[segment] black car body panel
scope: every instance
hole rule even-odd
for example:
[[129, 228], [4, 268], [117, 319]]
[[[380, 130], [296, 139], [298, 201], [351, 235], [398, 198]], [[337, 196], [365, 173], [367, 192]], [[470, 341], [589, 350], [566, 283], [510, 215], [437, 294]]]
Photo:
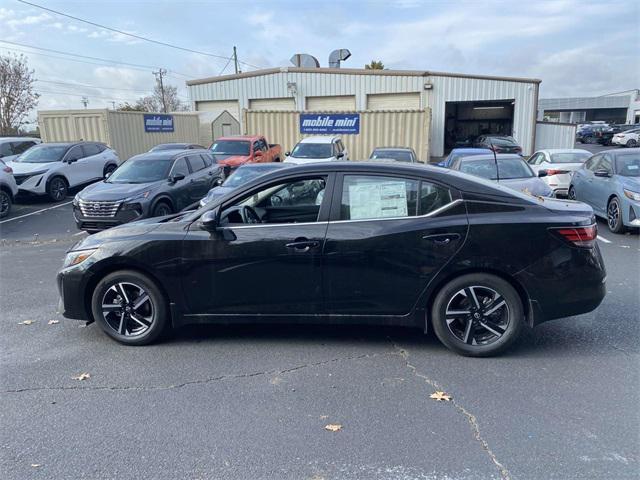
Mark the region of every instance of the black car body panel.
[[[429, 308], [435, 294], [449, 280], [464, 273], [489, 272], [508, 280], [520, 294], [530, 326], [554, 318], [591, 311], [603, 300], [605, 292], [605, 270], [597, 244], [581, 248], [553, 234], [555, 228], [593, 225], [594, 219], [591, 208], [581, 203], [531, 197], [471, 176], [436, 167], [397, 164], [332, 162], [307, 165], [266, 174], [196, 212], [133, 223], [88, 237], [71, 250], [98, 249], [80, 265], [62, 269], [57, 278], [65, 317], [92, 321], [89, 305], [93, 285], [106, 274], [117, 269], [138, 269], [157, 281], [171, 306], [173, 325], [214, 322], [229, 323], [267, 321], [338, 323], [369, 323], [416, 326], [427, 329]], [[451, 201], [422, 216], [368, 220], [339, 220], [343, 176], [355, 174], [395, 176], [443, 186], [451, 190]], [[198, 222], [203, 212], [217, 212], [254, 195], [257, 189], [319, 176], [327, 180], [322, 203], [314, 210], [319, 213], [315, 222], [231, 225], [208, 232]], [[270, 207], [284, 216], [294, 208]], [[297, 248], [303, 238], [305, 248]]]

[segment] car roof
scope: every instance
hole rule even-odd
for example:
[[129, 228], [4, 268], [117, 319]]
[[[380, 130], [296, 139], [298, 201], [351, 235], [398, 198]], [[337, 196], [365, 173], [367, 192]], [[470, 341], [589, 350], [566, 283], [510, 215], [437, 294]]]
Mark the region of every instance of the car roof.
[[31, 141], [35, 140], [39, 141], [41, 139], [34, 137], [0, 137], [0, 142], [19, 141]]
[[309, 137], [304, 138], [298, 143], [314, 143], [325, 144], [334, 143], [332, 142], [341, 137], [336, 136], [311, 136]]
[[630, 154], [640, 154], [640, 147], [635, 147], [637, 148], [628, 148], [602, 151], [597, 153], [606, 153], [611, 154], [615, 156], [620, 156]]
[[[484, 160], [494, 160], [494, 156], [495, 155], [489, 154], [482, 154], [480, 155], [475, 155], [467, 156], [460, 158], [459, 162], [464, 162]], [[520, 155], [514, 154], [497, 154], [495, 157], [499, 160], [518, 160], [525, 161]]]
[[276, 169], [286, 167], [290, 167], [294, 165], [289, 163], [275, 162], [268, 162], [266, 163], [248, 163], [240, 166], [238, 169], [245, 169], [249, 168], [256, 169]]
[[192, 155], [196, 153], [211, 154], [210, 150], [204, 149], [172, 149], [170, 150], [161, 150], [146, 152], [131, 157], [131, 159], [149, 158], [158, 159], [174, 159], [181, 156], [186, 155]]
[[452, 149], [450, 153], [466, 152], [473, 153], [475, 152], [480, 153], [486, 152], [491, 150], [487, 148], [467, 147], [460, 147]]
[[376, 147], [375, 146], [374, 151], [383, 150], [403, 150], [412, 151], [414, 150], [410, 147], [396, 146], [398, 147], [392, 146], [387, 146], [383, 147]]
[[591, 154], [593, 153], [589, 151], [584, 149], [541, 149], [534, 153], [547, 153], [551, 154], [558, 153], [584, 153]]
[[217, 138], [215, 141], [223, 140], [228, 141], [236, 141], [234, 140], [243, 141], [254, 141], [263, 137], [264, 136], [258, 135], [235, 135], [233, 136], [225, 136]]

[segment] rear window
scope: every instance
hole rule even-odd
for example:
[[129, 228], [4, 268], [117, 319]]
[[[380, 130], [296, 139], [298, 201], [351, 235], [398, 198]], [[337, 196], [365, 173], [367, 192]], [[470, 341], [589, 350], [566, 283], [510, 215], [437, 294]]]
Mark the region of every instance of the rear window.
[[551, 155], [551, 163], [583, 163], [592, 155], [589, 153], [555, 153]]
[[496, 169], [496, 161], [492, 159], [481, 159], [477, 160], [463, 160], [460, 165], [460, 171], [476, 176], [490, 180], [497, 180], [499, 177], [501, 180], [533, 177], [534, 175], [531, 169], [523, 160], [517, 159], [497, 159], [497, 165], [498, 169]]
[[636, 153], [628, 153], [624, 154], [621, 154], [616, 157], [616, 165], [618, 173], [623, 176], [632, 177], [640, 177], [640, 154]]
[[514, 138], [510, 137], [487, 137], [486, 142], [494, 144], [492, 145], [505, 146], [517, 146], [517, 143]]

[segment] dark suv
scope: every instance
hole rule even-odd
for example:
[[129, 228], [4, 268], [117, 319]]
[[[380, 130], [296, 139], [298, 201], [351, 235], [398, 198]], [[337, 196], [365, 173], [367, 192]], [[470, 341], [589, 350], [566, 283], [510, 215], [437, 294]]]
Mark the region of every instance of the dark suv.
[[588, 125], [585, 125], [578, 129], [576, 136], [576, 141], [580, 143], [587, 144], [593, 144], [598, 143], [600, 138], [605, 130], [610, 128], [609, 125], [603, 124], [592, 124]]
[[486, 148], [492, 150], [496, 153], [503, 153], [522, 154], [522, 148], [513, 137], [506, 135], [482, 135], [477, 137], [474, 143], [473, 147], [478, 148]]
[[141, 154], [133, 157], [119, 167], [104, 181], [90, 185], [77, 194], [73, 202], [74, 218], [79, 229], [94, 232], [143, 218], [163, 216], [176, 212], [200, 200], [222, 177], [222, 171], [208, 150], [167, 150]]

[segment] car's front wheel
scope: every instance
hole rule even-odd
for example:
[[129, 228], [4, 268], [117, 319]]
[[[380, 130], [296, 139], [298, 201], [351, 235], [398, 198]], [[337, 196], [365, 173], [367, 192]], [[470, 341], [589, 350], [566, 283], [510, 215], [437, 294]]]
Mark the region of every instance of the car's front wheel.
[[10, 194], [3, 189], [0, 189], [0, 218], [4, 218], [8, 216], [11, 210], [12, 206], [12, 199]]
[[575, 189], [573, 186], [574, 185], [570, 185], [568, 192], [568, 198], [571, 200], [576, 200], [576, 196]]
[[626, 147], [631, 148], [632, 148], [636, 147], [637, 143], [635, 139], [629, 139], [626, 143]]
[[68, 187], [67, 183], [65, 179], [61, 177], [53, 177], [49, 182], [47, 186], [47, 193], [49, 197], [52, 201], [57, 202], [64, 200], [66, 198], [68, 191]]
[[98, 282], [92, 296], [91, 302], [93, 317], [108, 336], [123, 344], [136, 346], [149, 344], [157, 340], [169, 324], [169, 312], [166, 299], [155, 282], [145, 275], [138, 272], [129, 270], [122, 270], [111, 273]]
[[623, 233], [625, 229], [623, 222], [622, 216], [622, 212], [620, 206], [619, 200], [615, 197], [609, 201], [607, 208], [607, 223], [610, 231], [614, 233]]
[[159, 201], [154, 207], [152, 211], [152, 216], [155, 217], [159, 217], [169, 215], [173, 212], [170, 205], [164, 201]]
[[506, 280], [490, 274], [476, 273], [461, 276], [451, 281], [440, 290], [434, 301], [432, 311], [432, 326], [439, 340], [446, 346], [457, 353], [467, 356], [481, 357], [495, 355], [507, 349], [519, 336], [524, 326], [524, 315], [522, 303], [517, 292]]

